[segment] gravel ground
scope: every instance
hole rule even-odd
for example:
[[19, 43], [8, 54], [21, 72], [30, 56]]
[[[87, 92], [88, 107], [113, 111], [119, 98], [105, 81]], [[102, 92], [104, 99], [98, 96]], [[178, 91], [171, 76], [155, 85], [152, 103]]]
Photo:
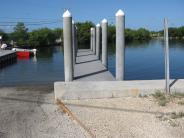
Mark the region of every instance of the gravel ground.
[[66, 138], [75, 138], [73, 137], [79, 138], [88, 137], [85, 131], [76, 123], [65, 114], [61, 112], [61, 111], [54, 103], [54, 94], [51, 87], [36, 87], [31, 86], [27, 87], [5, 88], [0, 88], [0, 138]]
[[[144, 98], [132, 98], [127, 98], [100, 99], [86, 100], [72, 100], [64, 101], [65, 104], [72, 112], [89, 130], [96, 138], [111, 137], [136, 138], [184, 138], [184, 118], [176, 119], [166, 119], [171, 112], [184, 112], [184, 105], [179, 105], [173, 102], [170, 103], [163, 107], [159, 106], [152, 97]], [[75, 121], [60, 110], [54, 103], [54, 98], [53, 87], [46, 87], [30, 86], [28, 87], [0, 88], [0, 138], [67, 138], [74, 137], [78, 138], [89, 137], [86, 131]]]
[[[184, 112], [184, 105], [179, 105], [175, 103], [170, 103], [164, 107], [159, 106], [152, 97], [144, 98], [132, 98], [124, 98], [104, 99], [82, 100], [76, 100], [64, 101], [65, 104], [84, 124], [97, 138], [110, 137], [136, 138], [184, 138], [184, 118], [176, 119], [175, 120], [163, 119], [163, 117], [172, 112]], [[172, 123], [178, 124], [173, 126]]]

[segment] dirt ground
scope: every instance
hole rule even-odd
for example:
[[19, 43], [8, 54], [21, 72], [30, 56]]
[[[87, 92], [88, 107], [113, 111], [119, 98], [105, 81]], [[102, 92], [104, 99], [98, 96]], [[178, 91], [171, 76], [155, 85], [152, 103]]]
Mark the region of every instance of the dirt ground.
[[182, 118], [172, 119], [173, 112], [179, 113], [180, 112], [184, 112], [184, 105], [179, 105], [176, 101], [172, 101], [165, 106], [160, 106], [155, 99], [151, 96], [144, 98], [129, 98], [131, 97], [123, 98], [105, 99], [83, 100], [70, 100], [64, 101], [65, 104], [82, 123], [88, 128], [90, 132], [94, 134], [95, 137], [101, 138], [105, 137], [138, 138], [184, 138], [184, 117]]

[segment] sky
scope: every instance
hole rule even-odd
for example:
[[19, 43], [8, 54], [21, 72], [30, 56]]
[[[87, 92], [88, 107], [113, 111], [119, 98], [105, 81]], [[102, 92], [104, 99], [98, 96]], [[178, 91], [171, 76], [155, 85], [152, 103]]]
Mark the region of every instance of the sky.
[[169, 26], [174, 27], [178, 27], [184, 25], [184, 0], [0, 0], [1, 13], [0, 16], [0, 28], [7, 32], [11, 32], [16, 22], [25, 22], [26, 26], [31, 30], [43, 27], [54, 28], [62, 27], [62, 15], [65, 10], [69, 9], [72, 14], [73, 20], [76, 22], [91, 21], [96, 24], [100, 22], [105, 17], [111, 25], [115, 23], [115, 13], [120, 9], [124, 10], [126, 20], [125, 25], [126, 23], [126, 28], [138, 29], [138, 28], [142, 27], [146, 28], [150, 30], [155, 30], [155, 31], [163, 29], [163, 19], [166, 17], [169, 21]]

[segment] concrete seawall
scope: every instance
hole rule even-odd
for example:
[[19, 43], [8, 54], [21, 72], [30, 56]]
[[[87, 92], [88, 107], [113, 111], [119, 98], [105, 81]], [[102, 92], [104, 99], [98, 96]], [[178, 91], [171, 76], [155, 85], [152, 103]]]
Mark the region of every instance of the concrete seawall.
[[[65, 100], [70, 99], [89, 99], [108, 98], [112, 98], [123, 97], [132, 96], [136, 97], [140, 95], [143, 95], [152, 94], [159, 90], [164, 92], [165, 86], [165, 80], [137, 80], [135, 81], [87, 81], [83, 82], [79, 81], [71, 82], [57, 82], [54, 84], [55, 98], [57, 99], [61, 99]], [[184, 92], [184, 79], [180, 79], [182, 80], [171, 80], [170, 88], [171, 92]]]

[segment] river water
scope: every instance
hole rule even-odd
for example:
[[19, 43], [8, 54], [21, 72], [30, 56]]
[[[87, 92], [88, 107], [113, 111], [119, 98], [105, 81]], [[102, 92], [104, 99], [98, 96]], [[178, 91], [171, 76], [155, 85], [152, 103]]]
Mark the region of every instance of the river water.
[[[29, 85], [33, 85], [48, 84], [52, 85], [54, 81], [64, 81], [64, 67], [63, 54], [63, 50], [61, 46], [54, 46], [52, 47], [47, 47], [39, 48], [38, 51], [37, 56], [29, 59], [18, 59], [17, 63], [8, 66], [4, 68], [0, 69], [0, 86], [8, 86]], [[164, 79], [164, 44], [162, 40], [155, 39], [147, 42], [134, 42], [126, 44], [125, 55], [125, 80], [139, 80], [160, 79]], [[170, 40], [170, 70], [171, 78], [179, 79], [184, 78], [184, 42], [177, 40]], [[108, 67], [111, 73], [115, 76], [115, 46], [109, 44], [108, 51]]]

